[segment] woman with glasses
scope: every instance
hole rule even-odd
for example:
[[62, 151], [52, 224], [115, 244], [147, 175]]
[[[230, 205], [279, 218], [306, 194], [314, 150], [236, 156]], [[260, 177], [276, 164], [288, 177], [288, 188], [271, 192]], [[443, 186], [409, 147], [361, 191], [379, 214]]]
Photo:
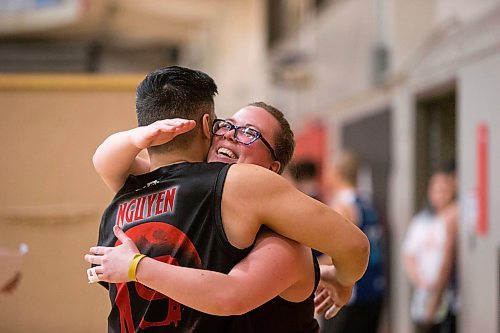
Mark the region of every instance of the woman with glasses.
[[[319, 282], [319, 267], [308, 248], [267, 230], [262, 229], [251, 252], [227, 274], [208, 271], [199, 276], [199, 270], [183, 267], [178, 279], [183, 285], [182, 290], [173, 290], [166, 295], [192, 308], [214, 315], [237, 315], [227, 331], [250, 332], [317, 332], [319, 328], [314, 316], [314, 292]], [[244, 107], [228, 119], [214, 119], [212, 127], [213, 139], [207, 158], [207, 162], [242, 163], [257, 164], [280, 174], [293, 155], [294, 144], [292, 130], [280, 111], [260, 101]], [[120, 153], [129, 147], [144, 148], [165, 143], [175, 137], [192, 129], [195, 125], [193, 120], [171, 119], [116, 134], [105, 140], [96, 153], [108, 161], [98, 171], [106, 184], [116, 192], [120, 189], [129, 173], [140, 174], [150, 171], [148, 161], [140, 158], [128, 159]], [[335, 286], [338, 297], [336, 306], [332, 306], [332, 300], [327, 298], [319, 305], [319, 310], [327, 310], [327, 317], [333, 316], [349, 298], [351, 289]], [[116, 236], [125, 244], [127, 236], [119, 229]], [[185, 294], [186, 289], [195, 294], [194, 298]], [[249, 189], [258, 195], [258, 189]], [[334, 272], [324, 271], [325, 276]]]
[[[291, 159], [295, 145], [292, 130], [280, 111], [264, 103], [254, 103], [236, 112], [231, 118], [225, 120], [215, 119], [213, 125], [212, 131], [214, 135], [213, 140], [208, 156], [207, 162], [241, 163], [256, 164], [281, 174], [285, 167]], [[273, 148], [270, 142], [277, 148]]]

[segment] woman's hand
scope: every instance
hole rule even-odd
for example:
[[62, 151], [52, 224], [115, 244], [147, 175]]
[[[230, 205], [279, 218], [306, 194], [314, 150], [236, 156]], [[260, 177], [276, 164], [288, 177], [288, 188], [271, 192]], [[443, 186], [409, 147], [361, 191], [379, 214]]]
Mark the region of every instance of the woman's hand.
[[150, 147], [164, 144], [173, 140], [176, 136], [187, 132], [195, 128], [196, 122], [193, 120], [178, 118], [173, 119], [166, 119], [157, 121], [147, 126], [142, 126], [132, 129], [128, 133], [131, 143], [139, 149], [144, 149]]
[[[118, 226], [114, 226], [113, 231], [122, 244], [115, 247], [108, 247], [98, 246], [90, 248], [90, 254], [86, 254], [84, 258], [88, 262], [97, 266], [88, 270], [93, 270], [99, 281], [103, 281], [107, 282], [116, 283], [126, 282], [130, 281], [128, 273], [131, 262], [135, 254], [139, 253], [139, 252], [135, 244]], [[97, 281], [89, 281], [93, 283]]]

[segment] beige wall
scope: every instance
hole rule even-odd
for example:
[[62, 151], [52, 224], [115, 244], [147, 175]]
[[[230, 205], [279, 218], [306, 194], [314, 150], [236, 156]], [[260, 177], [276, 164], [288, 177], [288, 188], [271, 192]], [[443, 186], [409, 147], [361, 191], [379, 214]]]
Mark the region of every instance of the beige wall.
[[112, 197], [111, 192], [103, 186], [92, 168], [91, 157], [98, 144], [111, 132], [129, 128], [135, 125], [134, 99], [136, 86], [142, 77], [102, 77], [80, 76], [76, 77], [44, 76], [40, 77], [0, 76], [0, 154], [3, 158], [0, 180], [0, 247], [14, 249], [23, 241], [31, 248], [25, 258], [21, 283], [13, 294], [0, 294], [0, 332], [62, 332], [70, 330], [74, 332], [103, 332], [106, 328], [106, 320], [109, 307], [106, 290], [96, 285], [88, 285], [86, 279], [86, 264], [82, 258], [87, 249], [96, 242], [101, 211]]
[[[460, 260], [461, 311], [460, 322], [463, 332], [499, 332], [500, 260], [500, 225], [497, 220], [500, 213], [500, 155], [498, 149], [500, 142], [500, 115], [498, 108], [500, 97], [498, 90], [500, 83], [500, 54], [498, 53], [461, 68], [459, 75], [459, 129], [461, 141], [458, 154], [459, 158], [459, 179], [462, 214], [461, 219], [459, 256]], [[475, 193], [478, 183], [477, 161], [478, 155], [477, 148], [478, 144], [477, 132], [479, 124], [486, 124], [488, 128], [487, 150], [488, 188], [488, 199], [487, 219], [489, 225], [488, 232], [483, 235], [476, 233], [477, 199]]]
[[436, 14], [434, 8], [436, 0], [424, 0], [420, 1], [402, 0], [388, 0], [391, 11], [389, 19], [389, 36], [391, 47], [391, 69], [394, 71], [401, 71], [407, 64], [408, 58], [413, 56], [413, 55], [428, 36], [433, 32], [437, 25], [435, 20]]
[[229, 117], [239, 109], [250, 102], [268, 100], [268, 84], [266, 52], [266, 19], [265, 2], [261, 0], [246, 0], [242, 1], [222, 0], [219, 9], [223, 12], [209, 28], [208, 37], [210, 41], [207, 59], [207, 71], [215, 80], [219, 89], [219, 95], [216, 100], [216, 110], [219, 117]]
[[468, 21], [484, 14], [498, 6], [499, 0], [476, 0], [472, 1], [468, 0], [435, 0], [434, 9], [436, 13], [436, 20], [441, 22], [446, 20], [453, 19], [463, 21]]
[[[286, 58], [286, 54], [299, 54], [305, 58], [300, 65], [308, 82], [301, 84], [292, 82], [281, 82], [272, 86], [270, 100], [285, 112], [293, 124], [299, 124], [308, 113], [317, 113], [331, 117], [339, 114], [339, 103], [345, 103], [353, 96], [364, 94], [372, 88], [373, 56], [375, 44], [377, 40], [374, 1], [354, 0], [334, 2], [316, 17], [304, 22], [303, 27], [300, 34], [291, 36], [271, 52], [275, 59]], [[279, 66], [275, 66], [274, 70], [280, 70]]]

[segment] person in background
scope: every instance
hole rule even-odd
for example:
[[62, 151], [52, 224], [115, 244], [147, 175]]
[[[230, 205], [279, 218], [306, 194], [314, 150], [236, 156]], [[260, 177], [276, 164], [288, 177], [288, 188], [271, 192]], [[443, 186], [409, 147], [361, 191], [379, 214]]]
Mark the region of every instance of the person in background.
[[[331, 196], [330, 206], [359, 227], [368, 237], [370, 244], [370, 256], [366, 273], [354, 286], [351, 299], [335, 317], [328, 321], [323, 321], [321, 327], [322, 332], [349, 333], [377, 333], [383, 305], [385, 286], [385, 280], [383, 267], [382, 244], [383, 229], [379, 218], [379, 214], [371, 203], [361, 197], [360, 193], [356, 190], [358, 171], [358, 160], [354, 152], [343, 151], [336, 156], [326, 169], [325, 184], [327, 190]], [[319, 262], [324, 263], [326, 258], [321, 258]]]
[[413, 289], [410, 310], [412, 320], [418, 333], [449, 333], [455, 331], [455, 319], [452, 307], [454, 295], [453, 280], [454, 262], [456, 251], [457, 225], [457, 206], [455, 200], [455, 180], [453, 174], [444, 169], [433, 174], [429, 181], [427, 193], [428, 207], [414, 216], [409, 225], [403, 245], [403, 261], [405, 272]]
[[313, 161], [305, 160], [292, 163], [289, 166], [290, 175], [293, 177], [295, 185], [300, 191], [317, 200], [321, 201], [321, 197], [320, 193], [318, 175], [318, 169], [316, 165]]

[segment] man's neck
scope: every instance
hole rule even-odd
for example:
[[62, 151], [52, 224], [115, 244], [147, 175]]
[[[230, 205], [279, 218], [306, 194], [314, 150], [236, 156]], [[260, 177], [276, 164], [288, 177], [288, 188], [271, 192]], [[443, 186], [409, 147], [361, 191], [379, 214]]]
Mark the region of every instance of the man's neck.
[[187, 162], [200, 162], [204, 161], [202, 157], [198, 156], [199, 154], [192, 153], [190, 154], [185, 151], [172, 151], [164, 154], [158, 153], [150, 155], [150, 172], [161, 167], [178, 163]]

